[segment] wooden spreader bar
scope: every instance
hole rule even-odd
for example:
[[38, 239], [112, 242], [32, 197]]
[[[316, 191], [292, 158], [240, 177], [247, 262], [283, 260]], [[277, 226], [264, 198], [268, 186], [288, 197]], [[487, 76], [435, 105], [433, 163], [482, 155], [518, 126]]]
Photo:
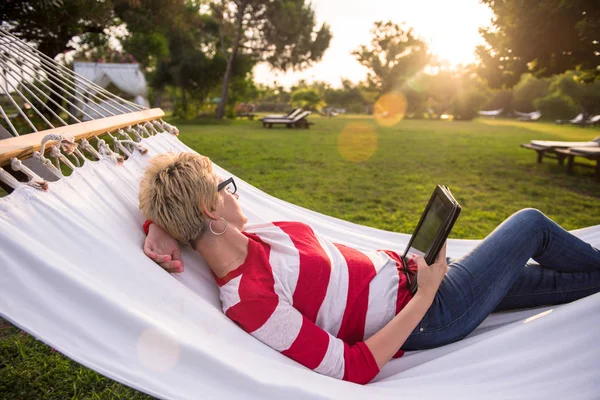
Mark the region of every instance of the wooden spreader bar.
[[[23, 159], [32, 155], [34, 151], [40, 151], [42, 138], [49, 134], [59, 134], [65, 136], [71, 136], [78, 140], [110, 132], [140, 123], [161, 118], [164, 116], [164, 112], [159, 108], [135, 112], [93, 120], [75, 124], [42, 131], [0, 141], [0, 166], [8, 165], [13, 157]], [[52, 144], [52, 140], [46, 143], [48, 149]]]

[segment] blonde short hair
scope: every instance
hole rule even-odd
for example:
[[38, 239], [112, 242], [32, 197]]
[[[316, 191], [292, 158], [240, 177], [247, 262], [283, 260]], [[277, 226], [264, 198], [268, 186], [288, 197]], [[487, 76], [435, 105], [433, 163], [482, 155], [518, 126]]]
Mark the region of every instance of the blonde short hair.
[[212, 171], [212, 164], [209, 158], [193, 153], [167, 153], [156, 156], [151, 159], [140, 184], [139, 201], [140, 208], [145, 218], [157, 224], [175, 239], [194, 248], [196, 243], [202, 236], [206, 229], [204, 207], [213, 210], [219, 199], [217, 189], [219, 181], [217, 176]]

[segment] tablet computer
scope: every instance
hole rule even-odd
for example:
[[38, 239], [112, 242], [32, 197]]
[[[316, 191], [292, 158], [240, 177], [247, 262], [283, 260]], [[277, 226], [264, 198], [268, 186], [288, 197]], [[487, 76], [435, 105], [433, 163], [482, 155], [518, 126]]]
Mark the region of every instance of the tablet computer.
[[447, 239], [461, 211], [461, 207], [452, 195], [450, 191], [446, 186], [438, 185], [435, 189], [404, 252], [403, 258], [406, 260], [408, 255], [415, 254], [423, 256], [428, 265], [434, 263], [440, 251]]

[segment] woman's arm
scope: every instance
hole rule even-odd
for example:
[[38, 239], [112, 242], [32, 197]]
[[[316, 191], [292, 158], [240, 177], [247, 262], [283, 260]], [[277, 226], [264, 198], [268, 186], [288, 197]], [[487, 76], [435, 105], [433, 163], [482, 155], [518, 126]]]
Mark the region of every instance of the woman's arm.
[[159, 226], [154, 223], [148, 223], [148, 220], [145, 225], [147, 236], [144, 243], [144, 253], [168, 272], [173, 273], [183, 272], [183, 262], [180, 251], [179, 243], [174, 239]]
[[431, 305], [441, 282], [447, 270], [446, 255], [446, 245], [444, 245], [435, 263], [429, 266], [422, 257], [416, 257], [416, 261], [418, 265], [418, 290], [415, 295], [403, 309], [385, 326], [364, 342], [371, 351], [380, 369], [386, 364], [401, 347], [424, 316]]

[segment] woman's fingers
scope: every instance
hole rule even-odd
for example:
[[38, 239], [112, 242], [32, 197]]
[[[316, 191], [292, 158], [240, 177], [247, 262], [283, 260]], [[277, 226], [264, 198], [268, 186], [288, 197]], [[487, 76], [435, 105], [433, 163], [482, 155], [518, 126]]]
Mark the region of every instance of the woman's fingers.
[[171, 273], [179, 273], [183, 272], [183, 268], [182, 264], [178, 261], [169, 261], [165, 262], [159, 263], [160, 266], [168, 272]]
[[164, 262], [171, 261], [172, 259], [171, 255], [157, 254], [155, 258], [153, 258], [154, 261], [158, 263], [162, 263]]
[[143, 249], [145, 255], [154, 260], [156, 258], [156, 254], [153, 250], [151, 246], [149, 244], [145, 243]]
[[419, 269], [428, 267], [429, 266], [425, 260], [424, 257], [415, 255], [414, 257], [414, 261], [415, 261]]
[[172, 259], [173, 261], [177, 261], [179, 262], [182, 269], [183, 269], [183, 260], [181, 256], [180, 248], [178, 247], [173, 251], [172, 255]]

